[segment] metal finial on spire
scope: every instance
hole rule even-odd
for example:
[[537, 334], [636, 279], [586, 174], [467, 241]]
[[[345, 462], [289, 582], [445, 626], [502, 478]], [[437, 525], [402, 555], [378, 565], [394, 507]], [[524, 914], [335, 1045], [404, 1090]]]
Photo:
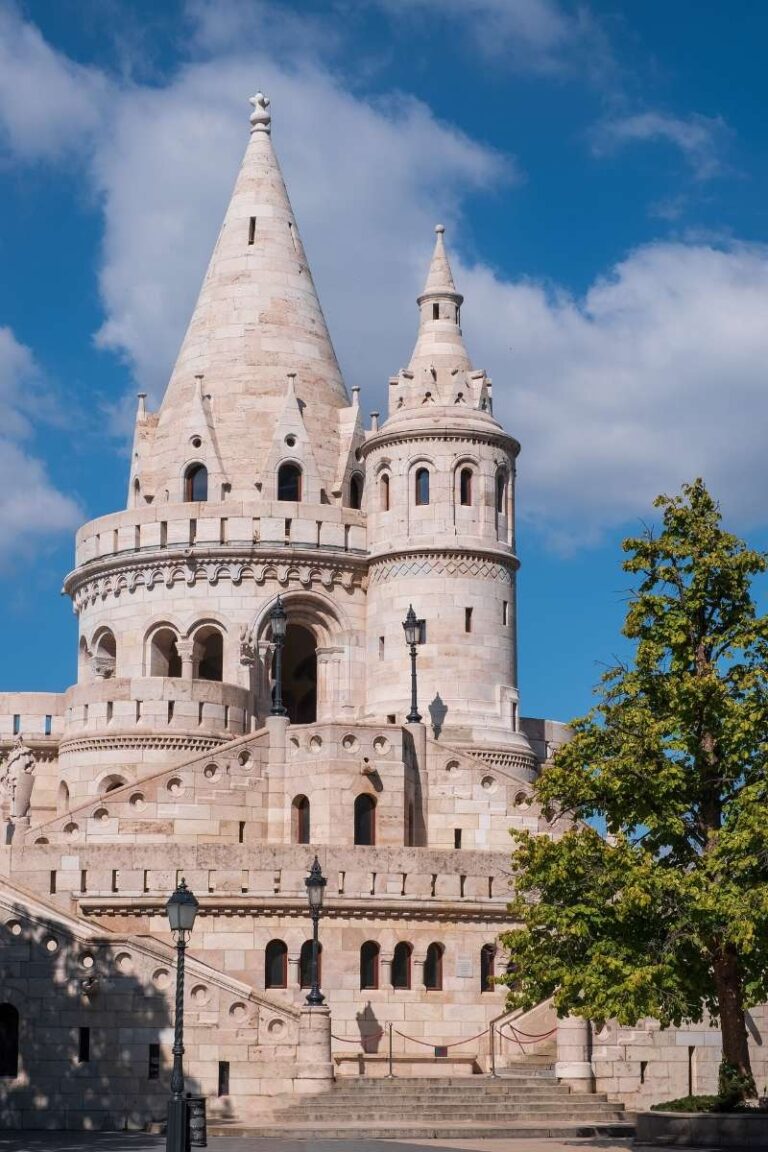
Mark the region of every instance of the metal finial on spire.
[[437, 224], [435, 227], [435, 232], [438, 234], [443, 234], [445, 231], [445, 226], [441, 224]]
[[271, 129], [271, 113], [268, 111], [271, 101], [260, 91], [248, 100], [254, 110], [250, 116], [251, 132], [260, 131], [270, 133]]

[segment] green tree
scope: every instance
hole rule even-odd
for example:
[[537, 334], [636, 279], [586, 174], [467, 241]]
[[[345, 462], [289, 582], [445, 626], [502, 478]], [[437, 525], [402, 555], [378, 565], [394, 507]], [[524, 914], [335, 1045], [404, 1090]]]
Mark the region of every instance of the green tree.
[[[509, 1005], [528, 1007], [553, 994], [558, 1012], [631, 1025], [648, 1015], [665, 1026], [709, 1018], [720, 1023], [723, 1053], [721, 1074], [737, 1097], [754, 1094], [744, 1010], [768, 997], [768, 618], [757, 616], [751, 592], [752, 578], [766, 570], [766, 558], [723, 529], [719, 510], [700, 479], [674, 497], [660, 496], [654, 504], [662, 510], [662, 529], [624, 542], [625, 569], [637, 578], [622, 632], [633, 642], [633, 662], [608, 669], [595, 692], [599, 701], [589, 715], [573, 723], [574, 738], [560, 750], [535, 785], [540, 804], [563, 817], [564, 834], [551, 837], [513, 831], [516, 892], [511, 910], [517, 925], [502, 937], [511, 959]], [[588, 821], [605, 825], [601, 836]]]

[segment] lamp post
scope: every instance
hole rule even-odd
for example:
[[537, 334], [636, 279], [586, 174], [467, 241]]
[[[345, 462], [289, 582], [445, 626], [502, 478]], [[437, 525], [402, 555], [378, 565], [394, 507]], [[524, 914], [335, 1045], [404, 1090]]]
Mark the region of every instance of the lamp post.
[[309, 876], [305, 879], [309, 908], [313, 924], [312, 958], [311, 973], [311, 989], [306, 998], [306, 1004], [314, 1006], [323, 1005], [325, 998], [319, 989], [318, 976], [318, 927], [320, 914], [323, 904], [324, 890], [328, 880], [323, 875], [317, 854], [310, 870]]
[[285, 716], [287, 712], [282, 700], [282, 652], [285, 641], [287, 622], [287, 615], [279, 594], [270, 615], [272, 638], [275, 645], [275, 684], [274, 697], [271, 714], [275, 716]]
[[410, 711], [406, 718], [406, 723], [420, 723], [422, 718], [418, 711], [417, 698], [417, 677], [416, 668], [417, 646], [420, 642], [423, 621], [417, 618], [412, 605], [410, 605], [403, 626], [406, 644], [410, 647], [411, 673], [411, 706]]
[[187, 941], [193, 928], [199, 905], [194, 895], [187, 887], [183, 878], [167, 902], [166, 911], [170, 927], [176, 941], [177, 953], [177, 967], [173, 1066], [170, 1086], [171, 1096], [168, 1105], [166, 1152], [185, 1152], [187, 1145], [186, 1101], [184, 1095], [183, 1048], [183, 1013], [185, 952]]

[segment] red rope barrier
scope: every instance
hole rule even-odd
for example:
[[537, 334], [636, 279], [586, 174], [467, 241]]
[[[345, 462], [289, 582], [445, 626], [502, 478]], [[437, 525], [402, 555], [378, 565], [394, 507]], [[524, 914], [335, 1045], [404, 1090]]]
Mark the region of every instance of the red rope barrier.
[[385, 1034], [384, 1030], [380, 1030], [376, 1033], [372, 1033], [368, 1035], [354, 1038], [349, 1038], [339, 1037], [332, 1033], [331, 1034], [331, 1038], [340, 1042], [355, 1044], [364, 1044], [368, 1042], [381, 1039]]
[[[556, 1034], [557, 1027], [543, 1034], [528, 1034], [518, 1030], [510, 1023], [505, 1023], [497, 1030], [501, 1036], [503, 1028], [510, 1028], [513, 1034], [513, 1038], [519, 1043], [532, 1043], [546, 1039]], [[520, 1037], [525, 1037], [525, 1040], [520, 1040]]]
[[425, 1041], [418, 1038], [411, 1037], [404, 1034], [398, 1030], [395, 1030], [396, 1034], [402, 1038], [407, 1040], [424, 1046], [433, 1048], [438, 1047], [447, 1048], [453, 1048], [471, 1042], [480, 1038], [488, 1033], [489, 1029], [485, 1029], [484, 1031], [469, 1038], [456, 1042], [445, 1044], [438, 1044], [433, 1041]]

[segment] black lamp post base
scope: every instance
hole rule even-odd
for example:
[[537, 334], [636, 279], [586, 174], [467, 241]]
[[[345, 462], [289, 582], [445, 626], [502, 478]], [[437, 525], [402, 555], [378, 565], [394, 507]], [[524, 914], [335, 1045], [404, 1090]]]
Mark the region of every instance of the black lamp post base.
[[319, 991], [312, 990], [306, 997], [306, 1004], [312, 1006], [320, 1006], [324, 1004], [326, 997]]
[[188, 1152], [189, 1147], [188, 1138], [187, 1103], [185, 1097], [172, 1097], [168, 1102], [166, 1140], [166, 1152]]

